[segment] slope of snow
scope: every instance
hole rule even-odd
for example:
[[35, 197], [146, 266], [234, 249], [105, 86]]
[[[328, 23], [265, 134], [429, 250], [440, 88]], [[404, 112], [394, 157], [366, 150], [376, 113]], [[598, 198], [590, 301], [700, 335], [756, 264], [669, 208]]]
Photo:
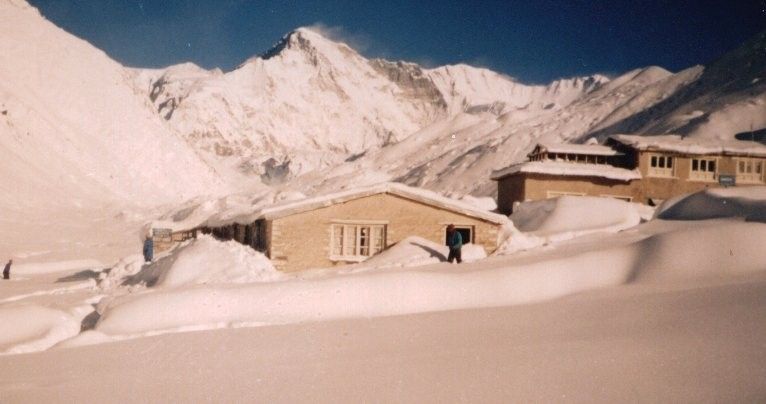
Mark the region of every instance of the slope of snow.
[[[5, 151], [0, 171], [4, 206], [32, 201], [45, 205], [79, 199], [107, 201], [117, 198], [148, 204], [188, 198], [200, 194], [222, 189], [220, 180], [182, 140], [172, 134], [133, 89], [125, 69], [89, 44], [68, 34], [42, 18], [34, 8], [17, 6], [7, 2], [0, 2], [0, 108], [4, 111], [0, 118], [0, 144]], [[46, 193], [60, 196], [56, 201], [40, 200]]]

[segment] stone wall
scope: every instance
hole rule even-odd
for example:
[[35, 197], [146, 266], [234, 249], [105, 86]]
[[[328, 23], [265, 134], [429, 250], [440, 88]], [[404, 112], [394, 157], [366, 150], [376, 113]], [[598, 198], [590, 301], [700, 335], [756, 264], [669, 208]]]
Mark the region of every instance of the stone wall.
[[310, 268], [325, 267], [347, 263], [330, 260], [331, 226], [335, 221], [386, 222], [386, 235], [385, 246], [388, 247], [409, 236], [419, 236], [440, 244], [444, 244], [446, 227], [450, 224], [472, 226], [474, 230], [474, 243], [483, 246], [487, 253], [493, 252], [497, 247], [497, 239], [500, 225], [390, 194], [377, 194], [326, 207], [271, 220], [269, 222], [270, 243], [269, 252], [270, 257], [277, 268], [284, 271], [296, 271]]

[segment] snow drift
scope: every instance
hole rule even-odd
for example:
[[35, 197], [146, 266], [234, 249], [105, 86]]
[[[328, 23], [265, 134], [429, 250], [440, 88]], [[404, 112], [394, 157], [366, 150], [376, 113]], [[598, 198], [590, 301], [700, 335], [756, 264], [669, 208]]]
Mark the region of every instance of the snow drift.
[[530, 201], [519, 204], [510, 218], [514, 225], [504, 227], [502, 236], [504, 240], [494, 255], [505, 255], [520, 251], [593, 233], [615, 233], [635, 226], [640, 223], [645, 208], [640, 205], [611, 198], [570, 196], [562, 196], [538, 201]]
[[20, 353], [38, 351], [46, 349], [60, 341], [77, 335], [80, 331], [80, 319], [63, 311], [38, 305], [24, 305], [11, 307], [0, 307], [0, 322], [2, 326], [0, 330], [0, 353]]
[[208, 235], [203, 235], [152, 263], [144, 264], [142, 255], [136, 255], [125, 258], [101, 279], [100, 285], [104, 290], [119, 286], [144, 285], [148, 287], [165, 288], [172, 288], [187, 285], [225, 283], [269, 282], [289, 278], [286, 274], [277, 271], [263, 254], [235, 241], [221, 242]]
[[680, 196], [667, 201], [661, 205], [657, 212], [657, 218], [671, 220], [700, 220], [727, 217], [740, 217], [746, 220], [766, 223], [766, 187], [761, 186], [753, 187], [714, 188], [689, 195]]

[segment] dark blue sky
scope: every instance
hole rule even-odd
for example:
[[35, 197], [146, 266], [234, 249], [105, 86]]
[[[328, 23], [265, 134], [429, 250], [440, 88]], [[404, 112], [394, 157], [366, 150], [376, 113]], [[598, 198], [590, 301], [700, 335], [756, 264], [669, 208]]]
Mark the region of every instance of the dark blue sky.
[[220, 67], [228, 72], [249, 57], [264, 52], [286, 33], [298, 27], [320, 24], [328, 27], [366, 56], [408, 60], [432, 66], [460, 62], [488, 67], [530, 83], [547, 82], [556, 78], [595, 73], [615, 74], [646, 65], [657, 65], [675, 71], [697, 64], [709, 62], [766, 28], [766, 0], [700, 1], [671, 1], [635, 0], [631, 1], [543, 0], [511, 1], [393, 0], [377, 1], [359, 0], [293, 1], [201, 0], [196, 1], [154, 0], [30, 0], [50, 20], [70, 32], [89, 41], [123, 64], [144, 67], [161, 67], [190, 60], [206, 68]]

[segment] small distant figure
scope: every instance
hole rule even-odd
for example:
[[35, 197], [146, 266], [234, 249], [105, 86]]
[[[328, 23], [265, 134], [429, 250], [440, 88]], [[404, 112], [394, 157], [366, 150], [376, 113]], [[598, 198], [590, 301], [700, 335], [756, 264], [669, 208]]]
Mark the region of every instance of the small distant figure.
[[456, 230], [453, 224], [449, 224], [447, 228], [447, 246], [449, 247], [449, 251], [448, 262], [452, 263], [455, 259], [459, 265], [462, 261], [461, 256], [462, 238], [461, 234]]
[[12, 259], [9, 259], [9, 260], [5, 266], [3, 272], [3, 279], [7, 279], [6, 280], [10, 279], [10, 271], [12, 263], [13, 262]]
[[145, 261], [146, 262], [151, 262], [153, 258], [153, 241], [151, 236], [147, 235], [144, 242], [143, 247], [143, 253]]

